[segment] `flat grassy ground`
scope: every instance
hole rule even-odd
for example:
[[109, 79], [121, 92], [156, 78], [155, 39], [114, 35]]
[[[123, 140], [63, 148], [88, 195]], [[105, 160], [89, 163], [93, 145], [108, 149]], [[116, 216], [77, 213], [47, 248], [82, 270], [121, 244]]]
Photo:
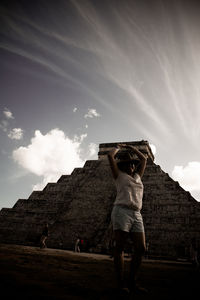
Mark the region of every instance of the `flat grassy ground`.
[[[78, 254], [69, 251], [53, 249], [41, 249], [34, 247], [0, 244], [0, 287], [2, 299], [18, 299], [22, 300], [43, 299], [57, 300], [64, 299], [92, 299], [96, 300], [119, 299], [118, 295], [116, 294], [113, 267], [113, 261], [109, 256], [83, 253]], [[146, 295], [135, 295], [134, 299], [195, 299], [200, 297], [200, 274], [190, 263], [177, 263], [148, 260], [144, 260], [140, 273], [139, 280], [141, 284], [146, 287], [150, 292]], [[128, 273], [129, 259], [125, 260], [126, 271]]]

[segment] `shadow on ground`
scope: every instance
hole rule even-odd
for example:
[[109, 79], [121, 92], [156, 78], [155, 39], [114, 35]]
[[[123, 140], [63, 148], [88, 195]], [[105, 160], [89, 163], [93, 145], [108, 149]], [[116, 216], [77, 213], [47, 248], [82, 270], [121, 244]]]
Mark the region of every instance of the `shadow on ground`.
[[[2, 299], [18, 299], [22, 300], [27, 299], [44, 299], [52, 300], [71, 299], [75, 300], [84, 299], [99, 300], [116, 299], [120, 299], [115, 290], [113, 266], [113, 261], [108, 256], [88, 254], [78, 254], [64, 250], [48, 249], [40, 250], [39, 248], [31, 247], [1, 244], [0, 247], [0, 282], [1, 294], [5, 295]], [[139, 278], [140, 283], [148, 289], [149, 293], [146, 295], [139, 294], [134, 296], [134, 299], [142, 300], [145, 299], [190, 299], [199, 297], [200, 293], [200, 276], [199, 272], [195, 270], [191, 264], [185, 263], [174, 263], [145, 260], [142, 266]], [[126, 274], [128, 274], [129, 261], [127, 259], [125, 263], [126, 269]]]

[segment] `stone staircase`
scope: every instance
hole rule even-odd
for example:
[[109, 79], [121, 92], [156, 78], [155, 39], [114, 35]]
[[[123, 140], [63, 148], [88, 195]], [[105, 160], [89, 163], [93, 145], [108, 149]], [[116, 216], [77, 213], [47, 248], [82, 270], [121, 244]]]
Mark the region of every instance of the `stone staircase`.
[[153, 163], [147, 166], [143, 180], [145, 187], [142, 212], [146, 231], [146, 237], [149, 244], [151, 255], [170, 257], [189, 257], [189, 249], [192, 238], [195, 238], [200, 244], [200, 203], [193, 198], [190, 193], [184, 190], [183, 188], [158, 166]]

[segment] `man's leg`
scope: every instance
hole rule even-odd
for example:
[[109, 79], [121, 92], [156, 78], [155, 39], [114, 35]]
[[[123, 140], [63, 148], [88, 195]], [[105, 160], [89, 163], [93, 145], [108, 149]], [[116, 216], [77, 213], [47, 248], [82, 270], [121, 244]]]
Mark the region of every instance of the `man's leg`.
[[144, 255], [146, 247], [145, 246], [145, 236], [144, 232], [135, 232], [131, 233], [131, 239], [133, 240], [134, 246], [134, 253], [132, 256], [131, 264], [130, 268], [130, 272], [129, 285], [130, 289], [134, 289], [135, 288], [138, 272], [141, 265], [143, 255]]
[[44, 248], [44, 236], [42, 234], [40, 241], [40, 247], [41, 249]]
[[44, 248], [48, 247], [46, 245], [47, 236], [45, 236], [43, 241], [44, 247]]
[[115, 232], [114, 230], [114, 263], [116, 276], [117, 282], [117, 287], [120, 289], [124, 287], [124, 252], [123, 254], [125, 241], [126, 240], [128, 233], [120, 230], [116, 230]]

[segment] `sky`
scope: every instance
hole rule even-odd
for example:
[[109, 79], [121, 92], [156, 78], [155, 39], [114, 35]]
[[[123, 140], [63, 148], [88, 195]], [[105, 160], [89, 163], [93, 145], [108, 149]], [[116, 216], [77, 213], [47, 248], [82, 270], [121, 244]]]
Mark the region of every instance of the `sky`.
[[178, 0], [174, 1], [154, 0], [49, 0], [18, 1], [1, 1], [0, 6], [0, 179], [0, 207], [12, 207], [18, 199], [27, 199], [33, 190], [42, 190], [48, 182], [56, 182], [62, 174], [70, 174], [75, 167], [82, 167], [87, 159], [98, 159], [98, 148], [100, 143], [122, 142], [147, 140], [155, 154], [155, 162], [198, 201], [200, 201], [200, 84], [200, 22], [199, 18], [200, 6], [197, 1]]

